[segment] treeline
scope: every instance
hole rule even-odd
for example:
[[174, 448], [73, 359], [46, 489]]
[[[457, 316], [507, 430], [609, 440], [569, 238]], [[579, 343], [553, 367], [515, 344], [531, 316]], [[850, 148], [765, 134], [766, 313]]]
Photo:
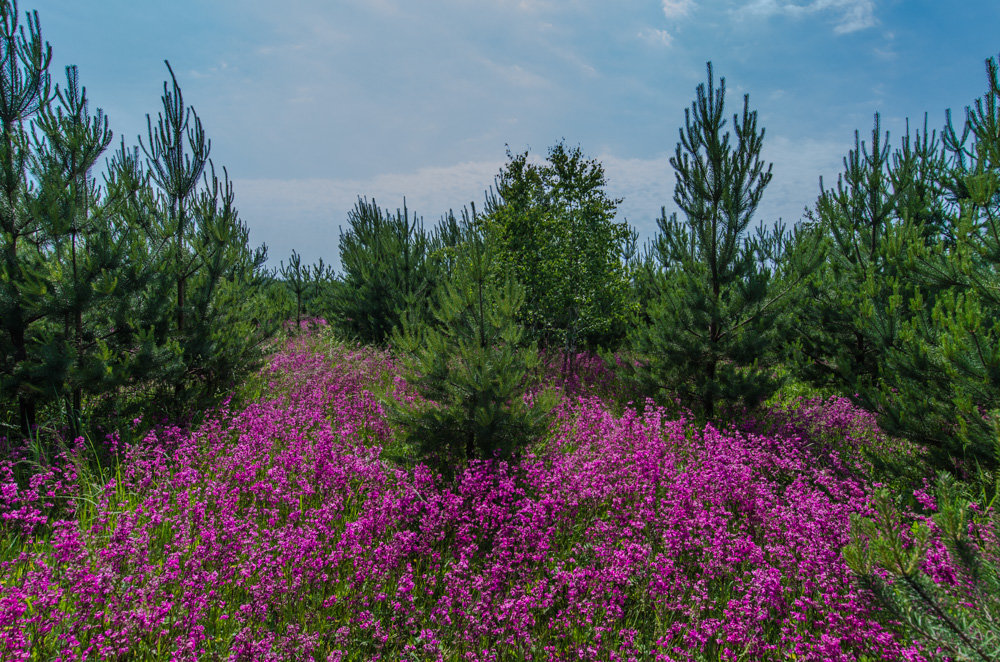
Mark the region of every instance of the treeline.
[[[360, 198], [339, 241], [343, 273], [330, 281], [328, 293], [312, 309], [328, 317], [343, 335], [367, 343], [410, 347], [423, 357], [410, 376], [421, 383], [437, 369], [440, 383], [425, 392], [436, 402], [449, 388], [454, 405], [464, 402], [467, 436], [486, 406], [503, 410], [531, 372], [524, 364], [494, 378], [511, 387], [488, 396], [485, 376], [457, 388], [456, 365], [471, 365], [470, 347], [479, 347], [481, 365], [507, 365], [486, 355], [514, 342], [528, 358], [537, 349], [562, 352], [566, 372], [580, 349], [619, 354], [618, 368], [639, 394], [677, 403], [704, 420], [739, 416], [754, 409], [790, 381], [827, 392], [845, 394], [878, 414], [887, 430], [928, 447], [933, 466], [968, 472], [996, 465], [996, 418], [1000, 380], [1000, 284], [997, 275], [1000, 241], [1000, 86], [995, 59], [987, 62], [987, 90], [958, 121], [949, 113], [943, 129], [911, 128], [893, 144], [876, 114], [870, 138], [857, 137], [835, 184], [824, 186], [815, 204], [794, 228], [762, 226], [755, 214], [771, 178], [771, 165], [760, 160], [765, 133], [745, 95], [735, 114], [727, 114], [725, 79], [715, 80], [711, 66], [686, 116], [671, 164], [676, 172], [674, 200], [681, 214], [660, 214], [658, 235], [639, 251], [634, 231], [614, 217], [619, 200], [609, 197], [602, 165], [560, 142], [539, 163], [511, 152], [483, 206], [444, 216], [430, 232], [405, 208], [392, 213]], [[492, 312], [475, 321], [461, 317], [472, 303]], [[439, 356], [426, 355], [426, 333], [437, 339]], [[456, 292], [476, 290], [476, 300], [462, 302]]]
[[[50, 45], [43, 40], [37, 12], [22, 20], [14, 2], [0, 2], [0, 313], [0, 413], [7, 427], [0, 435], [15, 439], [38, 434], [39, 424], [55, 423], [61, 433], [80, 434], [92, 418], [110, 429], [120, 417], [157, 414], [179, 417], [231, 388], [237, 376], [257, 365], [269, 329], [259, 309], [269, 276], [264, 268], [265, 250], [249, 247], [247, 230], [234, 205], [234, 192], [225, 169], [219, 174], [209, 158], [211, 146], [196, 112], [185, 104], [173, 71], [163, 89], [162, 108], [138, 146], [127, 146], [122, 139], [114, 152], [109, 120], [100, 109], [92, 111], [76, 67], [67, 67], [64, 81], [52, 85]], [[95, 173], [103, 156], [107, 167], [100, 179]]]
[[755, 213], [771, 179], [771, 166], [760, 158], [765, 135], [747, 96], [731, 115], [724, 82], [711, 69], [687, 110], [673, 157], [677, 214], [661, 214], [657, 236], [642, 249], [628, 223], [618, 220], [601, 163], [562, 142], [549, 149], [544, 162], [511, 152], [482, 205], [448, 213], [429, 229], [406, 205], [393, 211], [360, 197], [340, 235], [340, 274], [325, 264], [306, 265], [295, 251], [274, 270], [264, 268], [265, 250], [251, 248], [226, 172], [217, 173], [209, 158], [211, 144], [194, 109], [185, 104], [173, 71], [163, 89], [162, 108], [137, 146], [113, 145], [108, 118], [90, 106], [75, 67], [57, 85], [49, 79], [51, 52], [34, 13], [21, 22], [14, 2], [0, 2], [0, 201], [0, 408], [10, 436], [32, 434], [43, 420], [77, 433], [85, 422], [147, 412], [182, 415], [212, 402], [261, 361], [264, 345], [283, 322], [323, 316], [344, 338], [407, 349], [411, 380], [454, 418], [433, 424], [460, 457], [510, 446], [499, 421], [531, 385], [539, 352], [560, 358], [566, 376], [581, 349], [617, 356], [614, 364], [636, 395], [678, 404], [704, 420], [739, 416], [757, 407], [790, 381], [848, 395], [879, 415], [886, 429], [931, 448], [934, 465], [962, 471], [995, 466], [1000, 352], [1000, 289], [996, 269], [1000, 244], [1000, 84], [994, 59], [987, 62], [987, 90], [959, 120], [949, 114], [944, 128], [910, 130], [893, 144], [876, 117], [871, 133], [844, 158], [844, 171], [793, 229], [763, 226]]

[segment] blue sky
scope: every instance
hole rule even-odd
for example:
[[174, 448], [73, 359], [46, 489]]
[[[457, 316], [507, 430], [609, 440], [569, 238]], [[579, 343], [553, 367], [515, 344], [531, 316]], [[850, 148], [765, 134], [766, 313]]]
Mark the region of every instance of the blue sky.
[[64, 80], [63, 66], [77, 64], [92, 105], [106, 110], [117, 137], [133, 145], [146, 128], [146, 113], [157, 114], [168, 59], [176, 72], [186, 100], [202, 117], [217, 168], [226, 165], [235, 183], [237, 205], [255, 243], [266, 242], [274, 265], [294, 248], [307, 260], [336, 261], [338, 230], [358, 195], [373, 197], [384, 207], [407, 205], [432, 225], [446, 210], [480, 200], [505, 160], [505, 145], [541, 156], [561, 138], [604, 163], [612, 193], [625, 199], [618, 212], [648, 239], [662, 204], [671, 212], [674, 175], [667, 161], [708, 60], [727, 81], [727, 106], [736, 113], [746, 92], [766, 131], [764, 156], [774, 162], [774, 176], [757, 215], [762, 222], [796, 221], [817, 196], [819, 176], [834, 182], [857, 129], [869, 134], [876, 110], [895, 141], [903, 132], [905, 118], [941, 127], [948, 107], [959, 113], [985, 90], [984, 60], [1000, 52], [1000, 3], [992, 0], [491, 0], [174, 0], [168, 3], [145, 0], [20, 0], [20, 11], [38, 9], [43, 35], [53, 45], [53, 78]]

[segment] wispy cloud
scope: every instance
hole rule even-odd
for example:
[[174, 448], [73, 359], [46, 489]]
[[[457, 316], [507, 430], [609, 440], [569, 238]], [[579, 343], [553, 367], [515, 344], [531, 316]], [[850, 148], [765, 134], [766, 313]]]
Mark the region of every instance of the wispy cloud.
[[548, 11], [552, 9], [552, 3], [547, 0], [500, 0], [499, 4], [503, 5], [512, 6], [519, 10], [524, 12], [537, 13], [544, 11]]
[[477, 59], [487, 68], [507, 83], [519, 88], [529, 88], [542, 89], [551, 87], [551, 82], [545, 77], [518, 64], [508, 64], [500, 63], [485, 57], [481, 57]]
[[671, 34], [665, 30], [650, 28], [644, 28], [637, 35], [640, 39], [651, 45], [668, 47], [672, 44], [673, 38]]
[[694, 0], [662, 0], [662, 6], [664, 14], [668, 19], [675, 19], [685, 16], [690, 13], [694, 6]]
[[784, 15], [797, 18], [815, 14], [828, 13], [836, 16], [834, 30], [838, 34], [846, 34], [875, 26], [877, 22], [875, 15], [875, 0], [812, 0], [804, 4], [800, 4], [791, 0], [753, 0], [744, 6], [738, 12], [764, 16], [777, 15]]
[[589, 77], [595, 77], [599, 75], [598, 70], [578, 52], [571, 48], [549, 45], [549, 49], [554, 56], [559, 59], [564, 61], [574, 67], [579, 71]]
[[193, 78], [200, 79], [215, 77], [222, 75], [228, 71], [230, 67], [228, 62], [224, 60], [220, 61], [216, 65], [206, 69], [189, 69], [187, 73]]

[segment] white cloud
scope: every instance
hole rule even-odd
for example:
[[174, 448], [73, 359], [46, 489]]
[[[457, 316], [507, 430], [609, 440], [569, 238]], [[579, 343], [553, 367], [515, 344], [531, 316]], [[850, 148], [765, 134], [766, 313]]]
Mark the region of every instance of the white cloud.
[[668, 19], [680, 18], [687, 15], [694, 6], [694, 0], [662, 0], [662, 6], [664, 14]]
[[872, 27], [877, 24], [874, 12], [875, 8], [875, 0], [812, 0], [801, 5], [791, 0], [752, 0], [741, 8], [740, 12], [764, 16], [783, 15], [799, 18], [818, 13], [830, 13], [836, 15], [835, 33], [844, 34]]
[[637, 36], [641, 39], [652, 45], [659, 46], [669, 46], [672, 44], [673, 38], [671, 34], [664, 30], [649, 28], [647, 28], [640, 31]]
[[221, 60], [216, 65], [206, 69], [191, 69], [186, 73], [195, 79], [201, 79], [222, 76], [229, 68], [229, 64], [225, 60]]

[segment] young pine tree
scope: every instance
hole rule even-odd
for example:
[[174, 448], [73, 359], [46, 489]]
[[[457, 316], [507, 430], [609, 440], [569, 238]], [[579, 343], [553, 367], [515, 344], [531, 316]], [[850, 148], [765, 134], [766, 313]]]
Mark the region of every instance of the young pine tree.
[[334, 305], [339, 324], [348, 335], [365, 343], [384, 344], [400, 321], [402, 315], [415, 299], [428, 295], [427, 262], [428, 240], [420, 218], [410, 215], [405, 205], [394, 214], [380, 209], [375, 200], [359, 199], [348, 216], [349, 229], [341, 233], [339, 245], [343, 276]]
[[640, 378], [656, 391], [680, 397], [683, 405], [708, 418], [715, 415], [721, 403], [756, 405], [777, 387], [766, 362], [774, 346], [774, 321], [787, 291], [774, 292], [770, 286], [772, 264], [780, 258], [786, 240], [782, 228], [750, 236], [748, 230], [772, 171], [759, 159], [765, 130], [757, 128], [757, 113], [750, 110], [748, 96], [744, 96], [743, 113], [732, 117], [732, 134], [726, 128], [724, 78], [715, 89], [712, 66], [708, 64], [708, 85], [699, 85], [694, 103], [685, 112], [685, 125], [670, 164], [677, 170], [674, 200], [684, 214], [684, 220], [662, 214], [655, 246], [660, 268], [646, 314], [650, 322], [631, 331], [631, 341], [641, 363]]
[[869, 394], [881, 417], [880, 423], [888, 430], [927, 446], [937, 467], [972, 474], [979, 468], [992, 475], [1000, 465], [1000, 445], [994, 425], [1000, 416], [1000, 232], [1000, 68], [992, 57], [987, 63], [987, 92], [967, 110], [965, 122], [956, 130], [949, 115], [943, 140], [949, 168], [942, 179], [950, 226], [937, 243], [924, 251], [910, 251], [912, 278], [916, 285], [909, 297], [896, 297], [895, 308], [907, 313], [900, 325], [899, 342], [887, 352], [882, 382]]
[[469, 233], [458, 254], [455, 272], [439, 291], [436, 306], [432, 308], [433, 320], [426, 324], [416, 312], [408, 316], [393, 337], [393, 345], [400, 351], [407, 381], [422, 398], [411, 408], [397, 406], [397, 414], [408, 439], [421, 455], [448, 472], [454, 467], [474, 458], [512, 457], [541, 433], [551, 404], [546, 397], [536, 398], [533, 406], [525, 403], [523, 397], [538, 357], [534, 346], [525, 343], [525, 330], [516, 319], [524, 300], [524, 289], [509, 278], [500, 285], [495, 279], [490, 249], [479, 235]]
[[202, 395], [213, 398], [223, 389], [232, 388], [237, 377], [257, 369], [263, 360], [263, 344], [274, 331], [273, 325], [259, 322], [264, 318], [264, 289], [267, 277], [264, 267], [267, 257], [266, 246], [250, 249], [249, 231], [235, 207], [235, 194], [227, 171], [223, 168], [223, 178], [219, 179], [212, 167], [204, 187], [192, 208], [193, 217], [197, 219], [197, 232], [192, 243], [193, 252], [198, 258], [199, 268], [190, 276], [190, 327], [183, 334], [188, 369]]
[[300, 327], [303, 310], [303, 300], [310, 285], [309, 280], [310, 270], [308, 265], [303, 265], [299, 254], [294, 249], [291, 253], [287, 266], [282, 260], [279, 267], [279, 274], [295, 298], [295, 313], [296, 329]]
[[[922, 643], [927, 651], [937, 651], [932, 658], [974, 662], [989, 662], [1000, 659], [1000, 568], [996, 535], [1000, 522], [996, 509], [975, 507], [962, 485], [943, 471], [937, 477], [934, 487], [935, 511], [930, 521], [937, 536], [927, 522], [915, 522], [907, 527], [887, 487], [876, 490], [874, 501], [875, 515], [870, 519], [852, 515], [852, 542], [842, 550], [843, 558], [861, 584], [891, 618], [902, 625], [905, 633]], [[927, 562], [931, 549], [939, 559], [941, 543], [946, 548], [950, 559], [949, 578], [931, 574], [929, 568], [939, 566], [940, 562]], [[979, 501], [996, 501], [995, 485], [993, 496]]]
[[101, 316], [102, 329], [108, 331], [101, 336], [114, 359], [105, 365], [105, 388], [111, 396], [100, 401], [96, 419], [117, 414], [126, 416], [135, 407], [135, 413], [142, 413], [143, 403], [139, 401], [127, 403], [127, 394], [140, 394], [166, 374], [181, 374], [183, 370], [180, 353], [171, 339], [174, 283], [165, 267], [170, 255], [168, 244], [163, 241], [159, 223], [163, 220], [156, 193], [149, 184], [149, 175], [138, 147], [127, 148], [123, 140], [110, 159], [104, 179], [106, 195], [103, 204], [103, 213], [109, 218], [114, 229], [113, 250], [119, 261], [113, 275], [115, 287], [111, 296], [103, 298], [97, 314]]
[[33, 169], [38, 185], [28, 204], [40, 225], [34, 243], [46, 257], [48, 284], [45, 310], [49, 332], [37, 341], [38, 374], [46, 377], [49, 383], [42, 387], [45, 392], [65, 399], [68, 428], [75, 434], [79, 434], [84, 389], [97, 394], [103, 391], [110, 356], [106, 339], [111, 333], [104, 315], [107, 299], [121, 295], [130, 281], [118, 278], [123, 256], [120, 244], [125, 234], [104, 205], [91, 171], [113, 137], [101, 108], [91, 117], [85, 87], [80, 86], [77, 68], [67, 67], [67, 85], [56, 89], [57, 105], [43, 107], [35, 124]]
[[910, 243], [925, 243], [919, 226], [924, 221], [927, 190], [933, 183], [925, 180], [935, 149], [933, 140], [919, 133], [913, 143], [907, 135], [900, 150], [891, 152], [888, 134], [881, 131], [880, 118], [876, 113], [870, 142], [864, 142], [855, 131], [855, 146], [844, 159], [844, 170], [834, 187], [822, 190], [811, 216], [817, 230], [824, 234], [828, 245], [827, 260], [809, 283], [808, 303], [799, 310], [799, 323], [794, 330], [796, 361], [804, 378], [818, 385], [829, 385], [849, 394], [864, 392], [878, 383], [883, 371], [886, 352], [894, 345], [899, 331], [900, 311], [890, 310], [890, 301], [905, 296], [911, 284], [902, 260]]
[[0, 88], [3, 92], [0, 96], [0, 393], [12, 395], [14, 414], [22, 435], [29, 436], [36, 425], [40, 392], [32, 383], [33, 377], [28, 366], [32, 330], [43, 316], [37, 309], [46, 290], [41, 256], [31, 248], [30, 242], [39, 231], [37, 219], [27, 211], [28, 174], [31, 152], [30, 138], [25, 126], [35, 114], [49, 103], [51, 92], [48, 68], [51, 58], [51, 47], [42, 39], [37, 13], [28, 15], [27, 30], [21, 27], [16, 1], [0, 0]]
[[315, 264], [311, 265], [307, 273], [308, 277], [305, 301], [306, 299], [305, 310], [311, 315], [326, 318], [328, 315], [329, 301], [333, 284], [336, 278], [333, 268], [325, 263], [321, 256]]
[[[253, 320], [265, 319], [262, 297], [266, 276], [263, 269], [267, 247], [250, 248], [247, 228], [237, 213], [232, 185], [225, 170], [220, 181], [209, 158], [211, 144], [193, 107], [185, 106], [179, 85], [168, 62], [172, 86], [164, 81], [163, 108], [155, 127], [148, 116], [148, 144], [140, 142], [147, 158], [151, 180], [160, 191], [160, 209], [155, 215], [165, 221], [148, 223], [153, 242], [169, 246], [168, 258], [162, 269], [173, 282], [174, 292], [172, 329], [163, 342], [174, 347], [180, 359], [159, 376], [162, 383], [173, 389], [175, 396], [186, 395], [195, 400], [210, 399], [244, 370], [252, 370], [261, 357], [263, 339], [272, 329]], [[181, 407], [185, 398], [174, 398], [173, 403]]]

